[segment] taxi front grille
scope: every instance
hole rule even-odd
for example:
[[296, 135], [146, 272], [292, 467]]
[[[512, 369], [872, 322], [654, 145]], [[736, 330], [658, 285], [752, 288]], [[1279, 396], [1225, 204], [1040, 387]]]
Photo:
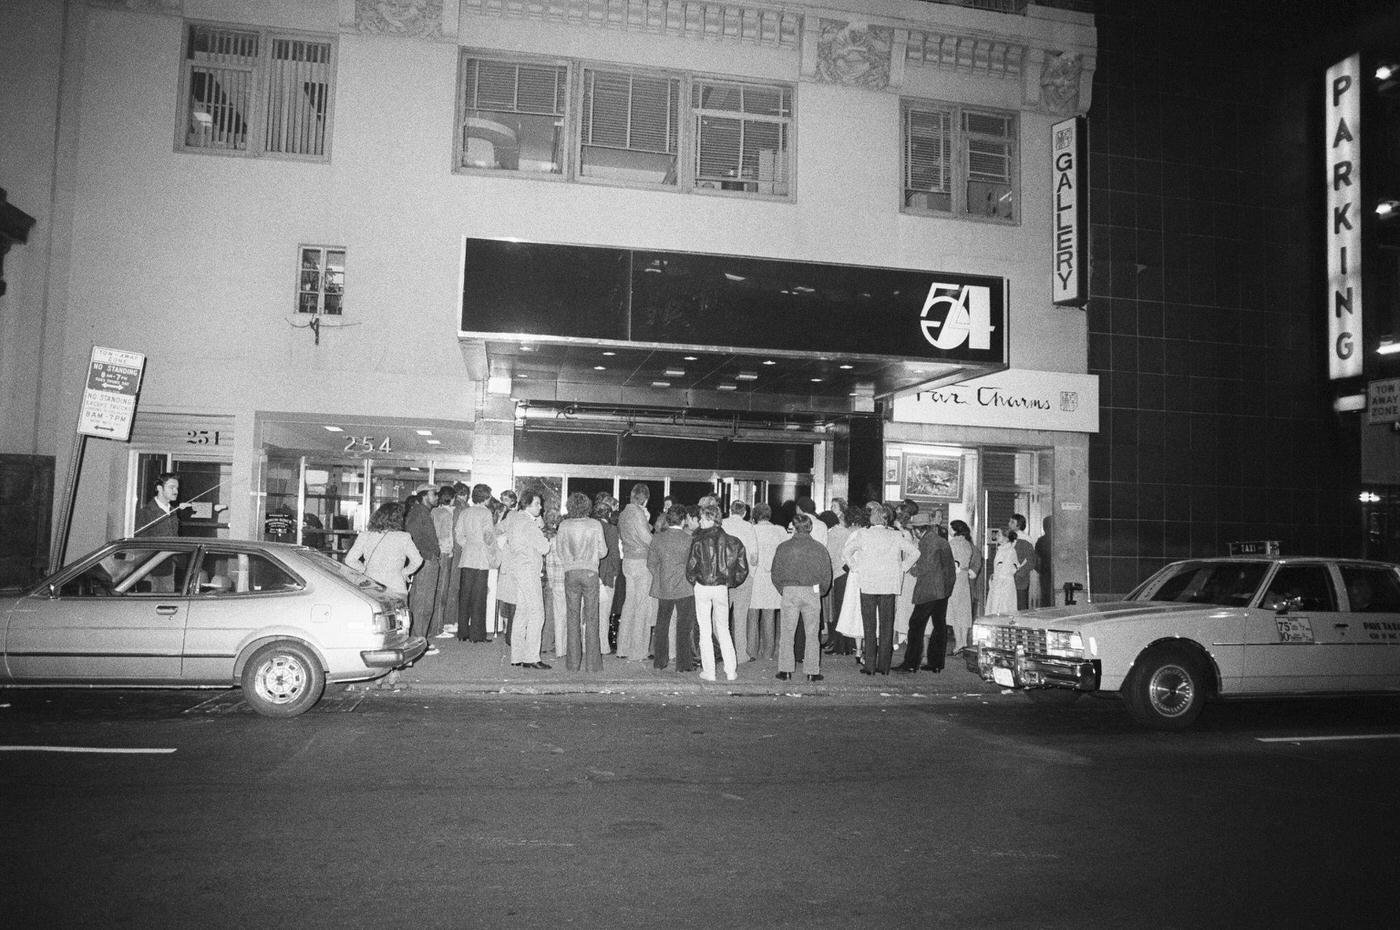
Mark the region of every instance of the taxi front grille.
[[1024, 648], [1026, 653], [1043, 654], [1046, 650], [1047, 640], [1045, 630], [1008, 626], [993, 627], [992, 647], [1014, 652], [1018, 647]]

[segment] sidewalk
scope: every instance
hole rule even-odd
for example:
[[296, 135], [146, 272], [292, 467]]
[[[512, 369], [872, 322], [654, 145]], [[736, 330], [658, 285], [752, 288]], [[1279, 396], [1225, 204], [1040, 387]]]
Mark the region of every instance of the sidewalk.
[[[943, 673], [890, 671], [889, 675], [862, 675], [853, 655], [822, 655], [821, 682], [807, 682], [804, 667], [799, 661], [790, 681], [777, 680], [777, 660], [755, 660], [739, 665], [737, 681], [725, 681], [722, 668], [717, 668], [718, 682], [702, 682], [698, 671], [682, 674], [671, 669], [654, 670], [650, 661], [636, 662], [605, 654], [601, 673], [568, 672], [562, 657], [546, 654], [541, 659], [553, 668], [541, 670], [512, 667], [503, 636], [488, 643], [465, 643], [452, 638], [431, 640], [441, 653], [424, 657], [400, 674], [400, 684], [409, 691], [449, 693], [598, 694], [781, 695], [857, 698], [896, 697], [915, 699], [936, 695], [984, 696], [998, 694], [1003, 690], [967, 671], [960, 656], [949, 656]], [[897, 649], [894, 662], [897, 666], [901, 653]]]

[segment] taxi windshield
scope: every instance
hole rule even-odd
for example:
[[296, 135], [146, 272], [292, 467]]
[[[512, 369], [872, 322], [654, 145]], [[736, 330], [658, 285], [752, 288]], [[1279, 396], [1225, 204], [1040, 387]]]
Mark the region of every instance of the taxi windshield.
[[1128, 600], [1220, 605], [1234, 607], [1246, 606], [1252, 601], [1269, 566], [1266, 562], [1186, 562], [1168, 566], [1151, 577], [1128, 596]]

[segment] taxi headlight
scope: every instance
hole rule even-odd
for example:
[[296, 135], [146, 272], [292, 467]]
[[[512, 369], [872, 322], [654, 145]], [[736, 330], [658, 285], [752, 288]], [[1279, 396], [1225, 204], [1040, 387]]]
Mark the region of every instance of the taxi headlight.
[[1084, 653], [1082, 634], [1076, 631], [1046, 630], [1046, 648], [1049, 655], [1072, 658], [1082, 658]]
[[979, 646], [990, 645], [993, 640], [993, 629], [992, 625], [981, 623], [974, 623], [972, 627], [971, 639], [974, 646]]

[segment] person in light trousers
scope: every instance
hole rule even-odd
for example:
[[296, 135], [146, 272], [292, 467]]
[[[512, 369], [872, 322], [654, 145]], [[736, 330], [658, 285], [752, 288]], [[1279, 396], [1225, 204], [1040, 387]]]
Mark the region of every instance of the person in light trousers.
[[813, 518], [807, 513], [799, 511], [792, 519], [793, 536], [778, 546], [774, 554], [770, 571], [773, 585], [782, 592], [781, 598], [778, 658], [780, 669], [776, 676], [779, 680], [790, 680], [795, 669], [794, 640], [799, 621], [804, 625], [804, 669], [808, 682], [822, 681], [820, 670], [820, 646], [821, 600], [833, 581], [830, 555], [824, 546], [812, 537]]
[[728, 625], [729, 589], [743, 583], [750, 571], [742, 542], [719, 527], [720, 509], [714, 503], [700, 507], [700, 528], [693, 534], [686, 566], [686, 577], [694, 586], [694, 596], [700, 640], [701, 678], [706, 681], [716, 681], [713, 636], [718, 641], [727, 679], [732, 681], [737, 678], [734, 645]]

